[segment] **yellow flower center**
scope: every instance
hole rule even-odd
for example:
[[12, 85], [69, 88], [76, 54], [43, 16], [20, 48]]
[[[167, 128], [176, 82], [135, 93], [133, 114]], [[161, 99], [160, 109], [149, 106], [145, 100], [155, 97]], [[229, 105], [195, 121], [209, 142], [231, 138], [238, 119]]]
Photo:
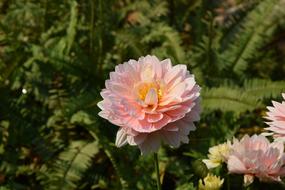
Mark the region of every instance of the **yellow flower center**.
[[136, 89], [137, 95], [140, 100], [144, 101], [146, 97], [147, 94], [149, 93], [150, 89], [154, 89], [157, 95], [158, 99], [159, 100], [162, 96], [163, 93], [161, 88], [159, 87], [161, 86], [156, 83], [158, 82], [154, 82], [146, 83], [144, 82], [139, 84], [135, 87]]

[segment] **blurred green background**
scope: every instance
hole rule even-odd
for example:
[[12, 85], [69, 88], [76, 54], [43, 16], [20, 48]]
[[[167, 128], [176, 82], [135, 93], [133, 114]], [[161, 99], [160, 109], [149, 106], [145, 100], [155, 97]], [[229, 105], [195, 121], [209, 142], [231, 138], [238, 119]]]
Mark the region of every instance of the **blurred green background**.
[[[111, 189], [150, 190], [155, 189], [155, 177], [152, 156], [141, 156], [138, 148], [127, 146], [119, 149], [114, 146], [115, 135], [118, 128], [98, 117], [97, 102], [101, 100], [100, 91], [104, 86], [104, 82], [117, 64], [149, 54], [156, 55], [161, 59], [170, 58], [173, 64], [186, 64], [191, 73], [194, 73], [198, 83], [202, 88], [202, 98], [203, 112], [197, 130], [190, 134], [190, 143], [174, 149], [164, 146], [160, 149], [160, 171], [163, 189], [191, 190], [196, 188], [199, 179], [207, 174], [207, 170], [200, 160], [207, 157], [208, 148], [234, 136], [239, 137], [245, 134], [261, 133], [266, 125], [263, 118], [271, 99], [280, 100], [285, 88], [285, 0], [93, 0], [0, 0], [0, 190], [12, 189], [27, 190], [55, 189], [60, 190], [91, 189], [98, 190]], [[242, 180], [241, 176], [228, 175], [226, 170], [221, 167], [212, 172], [225, 178], [224, 189], [241, 189]], [[285, 189], [279, 184], [261, 184], [257, 181], [251, 189]]]

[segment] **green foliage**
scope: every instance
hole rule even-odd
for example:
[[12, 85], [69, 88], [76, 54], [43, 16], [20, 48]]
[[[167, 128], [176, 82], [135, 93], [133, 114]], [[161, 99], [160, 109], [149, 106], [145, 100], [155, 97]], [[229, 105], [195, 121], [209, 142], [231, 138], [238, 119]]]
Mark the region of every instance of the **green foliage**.
[[186, 183], [188, 184], [184, 184], [176, 188], [176, 190], [195, 190], [196, 189], [193, 184], [194, 183]]
[[239, 113], [264, 107], [266, 106], [262, 104], [261, 100], [272, 97], [278, 97], [285, 89], [285, 82], [281, 81], [277, 82], [273, 82], [268, 80], [255, 79], [251, 80], [247, 80], [242, 87], [238, 87], [229, 85], [223, 85], [223, 86], [204, 89], [202, 96], [203, 100], [203, 107], [206, 109], [213, 110], [218, 109], [228, 111], [232, 111], [236, 113]]
[[276, 1], [266, 0], [261, 2], [244, 18], [244, 22], [240, 26], [238, 31], [236, 35], [232, 40], [228, 42], [230, 46], [226, 46], [222, 49], [224, 50], [222, 56], [221, 60], [224, 64], [228, 64], [231, 69], [235, 73], [239, 75], [243, 73], [245, 69], [249, 66], [249, 60], [256, 56], [258, 49], [262, 47], [271, 40], [270, 38], [278, 25], [274, 24], [278, 21], [277, 20], [280, 13], [278, 9], [281, 1]]
[[[272, 98], [280, 100], [285, 87], [284, 43], [281, 39], [284, 32], [285, 20], [284, 0], [238, 1], [230, 1], [144, 0], [140, 1], [128, 0], [73, 0], [67, 1], [45, 0], [31, 0], [19, 1], [1, 0], [0, 5], [0, 184], [0, 189], [85, 189], [128, 189], [153, 190], [155, 185], [152, 156], [141, 156], [137, 149], [129, 146], [119, 149], [114, 146], [117, 127], [99, 118], [97, 103], [101, 100], [100, 93], [109, 74], [117, 64], [148, 54], [154, 54], [161, 59], [170, 58], [174, 64], [186, 64], [195, 76], [202, 89], [202, 103], [204, 110], [195, 132], [191, 132], [189, 143], [175, 150], [168, 147], [161, 148], [159, 154], [160, 158], [162, 185], [164, 189], [196, 189], [199, 179], [208, 172], [201, 163], [201, 159], [205, 158], [209, 147], [245, 133], [260, 133], [265, 126], [262, 117], [266, 108]], [[235, 185], [236, 176], [230, 176], [231, 188], [241, 188]], [[215, 173], [221, 175], [228, 175], [220, 168]], [[270, 188], [284, 188], [273, 183]]]
[[62, 151], [58, 156], [57, 160], [54, 160], [52, 164], [47, 168], [42, 170], [41, 172], [49, 174], [49, 178], [46, 184], [46, 189], [61, 189], [63, 190], [68, 189], [68, 190], [77, 188], [77, 183], [82, 177], [84, 172], [89, 168], [91, 164], [91, 160], [99, 151], [98, 144], [96, 141], [92, 142], [77, 141], [73, 141], [66, 150]]

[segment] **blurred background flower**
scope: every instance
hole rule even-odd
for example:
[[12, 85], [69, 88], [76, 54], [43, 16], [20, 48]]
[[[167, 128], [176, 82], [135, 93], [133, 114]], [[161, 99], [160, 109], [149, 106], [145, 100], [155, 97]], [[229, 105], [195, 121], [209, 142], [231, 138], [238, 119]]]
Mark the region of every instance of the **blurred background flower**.
[[223, 184], [224, 180], [219, 177], [209, 173], [205, 178], [199, 180], [199, 188], [197, 189], [202, 190], [220, 190]]
[[203, 159], [203, 161], [209, 169], [214, 168], [222, 164], [223, 163], [227, 162], [229, 156], [231, 151], [231, 142], [229, 141], [225, 142], [227, 143], [220, 144], [209, 148], [209, 152], [208, 157], [210, 159]]
[[[267, 108], [269, 111], [265, 114], [267, 114], [265, 118], [269, 121], [267, 122], [266, 122], [270, 127], [265, 128], [265, 129], [270, 132], [265, 134], [268, 136], [268, 135], [272, 135], [277, 141], [281, 140], [280, 141], [284, 142], [285, 138], [285, 102], [283, 101], [281, 103], [274, 101], [272, 101], [273, 106], [268, 106]], [[285, 98], [285, 94], [284, 93], [282, 95], [284, 101]]]
[[246, 186], [253, 182], [255, 176], [261, 181], [268, 182], [281, 182], [281, 178], [285, 176], [285, 159], [284, 146], [282, 142], [270, 143], [268, 139], [261, 135], [254, 135], [250, 137], [246, 135], [240, 140], [234, 139], [232, 147], [232, 151], [229, 156], [227, 164], [228, 169], [230, 173], [244, 174], [244, 182]]

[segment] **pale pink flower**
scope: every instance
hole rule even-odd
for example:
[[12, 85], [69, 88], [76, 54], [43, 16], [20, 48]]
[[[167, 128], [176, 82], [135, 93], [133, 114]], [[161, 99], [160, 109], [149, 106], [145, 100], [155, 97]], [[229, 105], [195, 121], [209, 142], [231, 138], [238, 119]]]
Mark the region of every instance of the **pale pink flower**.
[[235, 138], [232, 146], [232, 150], [228, 159], [227, 166], [230, 173], [244, 174], [244, 181], [246, 185], [250, 184], [256, 176], [261, 181], [281, 181], [280, 177], [285, 176], [285, 162], [284, 146], [282, 142], [276, 142], [270, 143], [267, 138], [261, 135], [254, 135], [250, 137], [246, 134], [240, 141]]
[[199, 120], [200, 109], [199, 104], [200, 88], [196, 83], [193, 75], [191, 75], [187, 69], [186, 65], [180, 65], [172, 66], [171, 61], [167, 59], [160, 61], [156, 56], [140, 57], [138, 61], [132, 60], [116, 66], [115, 71], [110, 73], [110, 80], [105, 81], [106, 89], [102, 90], [101, 95], [104, 99], [98, 105], [102, 111], [98, 114], [121, 128], [117, 131], [116, 144], [119, 148], [127, 143], [131, 145], [137, 145], [143, 154], [153, 152], [157, 152], [160, 146], [161, 141], [174, 147], [179, 147], [181, 143], [188, 143], [188, 136], [189, 132], [195, 130], [195, 126], [193, 122]]
[[[282, 103], [272, 101], [273, 105], [273, 107], [269, 106], [267, 107], [269, 111], [268, 113], [267, 111], [267, 115], [265, 118], [269, 120], [269, 122], [265, 122], [271, 127], [265, 128], [271, 133], [264, 133], [267, 135], [273, 135], [273, 137], [277, 140], [281, 140], [285, 141], [285, 103], [283, 100]], [[282, 95], [285, 100], [285, 93], [282, 94]]]

